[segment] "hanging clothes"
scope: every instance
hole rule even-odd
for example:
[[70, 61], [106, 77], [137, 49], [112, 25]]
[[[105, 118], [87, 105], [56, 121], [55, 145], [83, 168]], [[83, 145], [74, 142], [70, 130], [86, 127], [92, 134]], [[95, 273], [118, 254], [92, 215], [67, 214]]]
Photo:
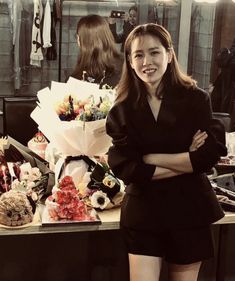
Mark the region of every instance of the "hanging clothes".
[[52, 46], [51, 41], [51, 11], [50, 4], [49, 0], [47, 0], [45, 7], [44, 13], [43, 26], [43, 48], [48, 48]]
[[30, 59], [30, 64], [34, 66], [41, 67], [41, 62], [43, 59], [42, 47], [41, 34], [41, 30], [40, 30], [43, 13], [43, 8], [41, 0], [34, 0], [34, 17], [32, 29], [32, 41]]
[[31, 7], [26, 5], [28, 4], [24, 2], [23, 7], [23, 9], [21, 13], [21, 19], [20, 34], [19, 55], [19, 61], [21, 72], [21, 87], [25, 85], [29, 85], [31, 77], [30, 76], [30, 59], [31, 47], [32, 35], [31, 31], [33, 22], [33, 10], [29, 8]]
[[58, 18], [57, 7], [56, 1], [54, 0], [53, 4], [53, 8], [51, 14], [51, 42], [52, 46], [48, 48], [47, 47], [46, 54], [46, 59], [49, 60], [56, 60], [57, 58], [57, 49], [56, 32], [56, 27], [57, 21], [61, 18]]
[[62, 14], [61, 5], [61, 1], [60, 0], [56, 0], [54, 1], [55, 5], [55, 7], [56, 11], [55, 9], [56, 14], [56, 18], [59, 20], [61, 20]]

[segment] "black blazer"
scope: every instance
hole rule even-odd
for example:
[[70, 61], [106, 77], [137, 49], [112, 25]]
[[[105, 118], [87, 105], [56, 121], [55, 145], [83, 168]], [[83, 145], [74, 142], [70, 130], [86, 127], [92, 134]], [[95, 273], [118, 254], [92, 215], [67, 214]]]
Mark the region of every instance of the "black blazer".
[[[113, 139], [113, 145], [109, 150], [109, 164], [115, 175], [124, 181], [127, 186], [125, 199], [122, 205], [121, 220], [121, 225], [137, 229], [151, 229], [161, 227], [170, 227], [201, 226], [211, 224], [224, 216], [223, 212], [219, 204], [205, 172], [212, 168], [222, 155], [226, 155], [225, 138], [224, 128], [212, 120], [211, 106], [208, 94], [200, 89], [190, 90], [179, 88], [167, 90], [163, 98], [157, 121], [155, 120], [145, 94], [142, 105], [137, 106], [131, 98], [113, 106], [109, 113], [106, 126], [107, 132]], [[189, 151], [193, 136], [198, 129], [206, 130], [208, 134], [205, 144], [196, 151], [189, 153], [193, 168], [193, 172], [161, 180], [151, 180], [156, 166], [145, 164], [142, 160], [142, 155], [150, 153], [177, 153]]]

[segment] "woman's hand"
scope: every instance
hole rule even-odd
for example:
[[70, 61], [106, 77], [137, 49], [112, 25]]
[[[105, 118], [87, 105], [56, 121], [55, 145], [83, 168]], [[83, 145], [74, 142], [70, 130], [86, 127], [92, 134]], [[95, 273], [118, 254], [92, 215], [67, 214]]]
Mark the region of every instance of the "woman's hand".
[[[180, 153], [176, 153], [170, 154], [163, 153], [163, 154], [159, 153], [155, 153], [143, 155], [143, 161], [145, 164], [149, 164], [164, 168], [172, 171], [175, 173], [191, 173], [193, 170], [189, 154], [189, 152], [184, 152]], [[204, 144], [206, 139], [208, 136], [206, 132], [202, 132], [201, 130], [198, 130], [193, 137], [193, 139], [189, 149], [190, 152], [195, 151], [199, 148]]]
[[117, 22], [116, 18], [112, 18], [111, 16], [106, 18], [108, 19], [107, 20], [110, 25], [111, 23], [111, 25], [116, 23]]
[[193, 139], [189, 149], [190, 152], [196, 151], [199, 148], [204, 144], [206, 139], [208, 136], [206, 132], [201, 132], [201, 130], [198, 130], [193, 137]]

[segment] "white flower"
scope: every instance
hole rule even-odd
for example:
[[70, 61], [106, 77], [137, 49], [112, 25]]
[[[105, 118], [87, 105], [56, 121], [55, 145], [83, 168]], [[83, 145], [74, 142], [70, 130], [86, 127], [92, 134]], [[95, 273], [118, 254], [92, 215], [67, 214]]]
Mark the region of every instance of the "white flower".
[[32, 182], [28, 181], [27, 184], [27, 189], [33, 189], [34, 186], [35, 188], [35, 182]]
[[40, 179], [41, 175], [39, 168], [35, 167], [32, 168], [32, 167], [28, 161], [27, 163], [23, 163], [20, 167], [20, 180], [30, 181], [34, 181]]
[[30, 178], [31, 181], [39, 180], [42, 174], [41, 173], [39, 169], [40, 168], [34, 167], [31, 169]]
[[105, 209], [110, 202], [110, 200], [107, 196], [106, 193], [105, 193], [101, 191], [97, 191], [93, 193], [90, 197], [90, 201], [92, 206], [95, 208]]
[[29, 192], [28, 191], [27, 185], [27, 181], [24, 180], [20, 181], [17, 179], [15, 179], [12, 183], [11, 188], [13, 189], [11, 190], [19, 191], [25, 193]]
[[114, 178], [110, 175], [109, 175], [105, 176], [105, 177], [102, 182], [103, 182], [104, 185], [110, 188], [113, 188], [114, 187], [116, 182]]
[[12, 182], [11, 187], [11, 189], [18, 189], [16, 188], [20, 187], [20, 181], [17, 179], [16, 179]]
[[25, 163], [23, 163], [20, 167], [20, 180], [26, 180], [28, 179], [30, 174], [31, 174], [31, 170], [32, 168], [29, 162]]

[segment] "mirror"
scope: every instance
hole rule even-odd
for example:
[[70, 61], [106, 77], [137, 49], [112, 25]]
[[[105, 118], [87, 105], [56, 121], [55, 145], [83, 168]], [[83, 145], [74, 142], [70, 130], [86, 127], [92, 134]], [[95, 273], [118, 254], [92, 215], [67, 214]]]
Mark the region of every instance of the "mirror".
[[[233, 23], [233, 17], [235, 13], [235, 4], [230, 0], [220, 0], [216, 3], [210, 4], [205, 1], [201, 3], [191, 0], [179, 0], [163, 1], [159, 0], [133, 1], [74, 1], [61, 1], [61, 10], [62, 16], [60, 21], [60, 12], [57, 7], [52, 23], [54, 32], [55, 49], [43, 49], [43, 59], [40, 66], [30, 65], [31, 39], [33, 15], [33, 0], [20, 0], [16, 1], [0, 0], [0, 37], [1, 41], [0, 50], [1, 62], [0, 83], [2, 96], [32, 96], [36, 95], [37, 91], [49, 85], [51, 80], [64, 81], [71, 71], [76, 63], [78, 50], [75, 33], [78, 19], [87, 14], [96, 13], [108, 18], [112, 9], [127, 11], [131, 5], [136, 4], [139, 9], [139, 22], [156, 22], [163, 25], [168, 29], [172, 36], [176, 53], [183, 68], [198, 81], [200, 87], [208, 89], [210, 83], [214, 82], [220, 70], [215, 61], [216, 56], [221, 47], [230, 47], [234, 38], [230, 36], [235, 34], [235, 27]], [[49, 0], [52, 12], [54, 0]], [[119, 30], [123, 27], [120, 19], [118, 25]], [[46, 4], [47, 0], [42, 0], [43, 7]], [[18, 12], [13, 14], [13, 9]]]

